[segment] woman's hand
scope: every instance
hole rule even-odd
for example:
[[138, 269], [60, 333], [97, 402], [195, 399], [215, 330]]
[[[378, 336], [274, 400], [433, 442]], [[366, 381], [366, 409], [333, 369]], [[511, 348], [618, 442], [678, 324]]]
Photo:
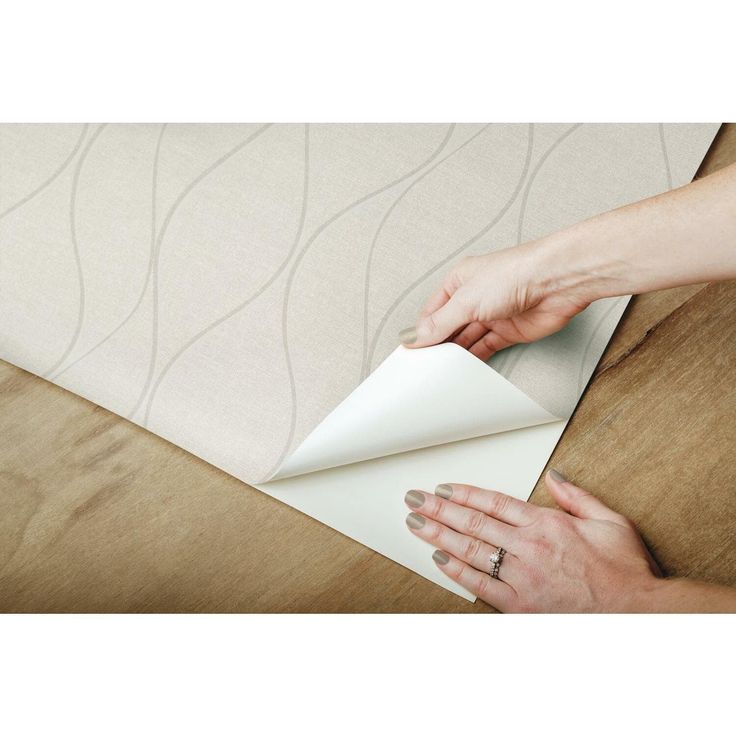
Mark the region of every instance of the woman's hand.
[[[445, 574], [498, 610], [505, 612], [601, 612], [651, 610], [660, 586], [667, 584], [632, 523], [590, 494], [566, 480], [554, 470], [546, 475], [547, 488], [563, 510], [541, 508], [497, 492], [456, 484], [439, 485], [434, 495], [411, 490], [404, 500], [413, 511], [407, 518], [407, 525], [414, 534], [437, 547], [432, 559]], [[506, 550], [496, 580], [490, 576], [490, 557], [499, 546]]]
[[634, 294], [686, 284], [736, 278], [736, 208], [730, 205], [736, 200], [736, 163], [718, 172], [678, 189], [602, 214], [532, 242], [482, 256], [466, 258], [449, 273], [440, 289], [429, 298], [416, 325], [400, 332], [400, 339], [408, 348], [434, 345], [450, 338], [484, 360], [497, 351], [516, 343], [534, 341], [559, 330], [575, 315], [596, 299], [617, 295]]
[[441, 288], [429, 298], [416, 325], [401, 332], [400, 339], [406, 347], [421, 347], [439, 343], [449, 338], [484, 361], [497, 351], [514, 344], [532, 342], [557, 331], [590, 303], [581, 290], [556, 284], [553, 275], [545, 265], [540, 243], [530, 243], [510, 249], [462, 260], [447, 276]]

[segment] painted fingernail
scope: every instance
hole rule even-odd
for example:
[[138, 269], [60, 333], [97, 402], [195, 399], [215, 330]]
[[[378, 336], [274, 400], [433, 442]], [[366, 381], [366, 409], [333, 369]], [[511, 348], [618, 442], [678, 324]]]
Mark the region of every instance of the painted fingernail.
[[435, 490], [435, 494], [446, 500], [451, 498], [453, 491], [451, 486], [447, 484], [439, 484]]
[[425, 498], [424, 494], [415, 490], [411, 490], [405, 494], [405, 501], [410, 507], [415, 508], [419, 508], [424, 504]]
[[423, 527], [425, 523], [425, 519], [421, 515], [411, 512], [406, 518], [406, 522], [407, 526], [413, 529], [419, 529]]
[[432, 556], [433, 560], [440, 565], [445, 565], [449, 560], [449, 556], [444, 552], [440, 550], [435, 550]]
[[402, 344], [408, 345], [412, 344], [416, 341], [417, 337], [417, 330], [413, 327], [403, 329], [399, 333], [399, 337]]
[[554, 480], [559, 483], [564, 483], [568, 480], [560, 473], [554, 469], [550, 469], [550, 477]]

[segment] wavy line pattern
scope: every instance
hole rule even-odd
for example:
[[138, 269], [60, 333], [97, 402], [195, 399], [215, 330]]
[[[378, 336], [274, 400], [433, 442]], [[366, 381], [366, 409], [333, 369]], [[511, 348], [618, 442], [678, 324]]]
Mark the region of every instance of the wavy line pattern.
[[[126, 125], [108, 137], [103, 127], [85, 126], [63, 161], [28, 161], [40, 171], [29, 171], [17, 161], [0, 161], [4, 175], [42, 183], [2, 212], [4, 230], [0, 298], [0, 356], [57, 381], [74, 368], [74, 390], [142, 424], [154, 422], [159, 434], [212, 462], [225, 459], [241, 478], [254, 480], [271, 474], [307, 430], [343, 399], [344, 375], [356, 382], [373, 368], [388, 324], [428, 280], [466, 250], [507, 225], [521, 243], [529, 232], [563, 227], [570, 212], [608, 209], [610, 197], [643, 196], [686, 183], [687, 174], [695, 171], [718, 126], [691, 126], [670, 136], [661, 124], [656, 137], [653, 126], [589, 126], [583, 141], [574, 133], [581, 126], [571, 125], [540, 151], [541, 126], [506, 127], [471, 129], [453, 125], [398, 129], [387, 126], [305, 126], [290, 133], [288, 150], [276, 132], [203, 186], [199, 185], [272, 127], [258, 124], [245, 132], [230, 128], [226, 139], [202, 135], [187, 126], [136, 127], [127, 146]], [[580, 393], [615, 318], [616, 302], [593, 318], [589, 312], [545, 365], [546, 346], [505, 354], [494, 366], [522, 388], [535, 370], [545, 371], [543, 390], [566, 396]], [[38, 214], [69, 227], [71, 245], [64, 251], [76, 274], [77, 289], [32, 276], [38, 271]], [[477, 216], [460, 195], [463, 190], [496, 195], [498, 211], [470, 238], [436, 232], [432, 223], [417, 223], [422, 211], [439, 212], [442, 229], [455, 218]], [[249, 252], [208, 251], [227, 227], [239, 228], [245, 212], [256, 212], [252, 231], [244, 233]], [[508, 152], [481, 183], [475, 171], [459, 164], [477, 145], [482, 154]], [[111, 238], [94, 235], [118, 231], [123, 244], [135, 236], [142, 260], [104, 257]], [[229, 321], [228, 336], [238, 324], [243, 340], [223, 357], [207, 338]], [[209, 312], [179, 339], [171, 333], [205, 293]], [[39, 214], [39, 194], [55, 183], [64, 193], [63, 208]], [[175, 268], [191, 269], [181, 287], [163, 254], [164, 246], [192, 254], [190, 263], [181, 255]], [[106, 269], [116, 269], [113, 278], [131, 290], [124, 318], [114, 294], [103, 293], [112, 276]], [[49, 307], [69, 325], [61, 356], [48, 355], [48, 346], [58, 341]], [[420, 229], [431, 240], [392, 254], [388, 236], [407, 244]], [[273, 389], [258, 367], [270, 362], [285, 378]], [[263, 274], [245, 294], [241, 284], [255, 258]], [[140, 195], [130, 203], [118, 193], [118, 177]], [[272, 331], [277, 349], [256, 344], [254, 335]], [[345, 186], [368, 192], [343, 206]], [[221, 269], [234, 268], [222, 282], [222, 293], [211, 291]], [[109, 178], [96, 190], [92, 176], [105, 177], [104, 161], [110, 160]], [[309, 384], [320, 370], [330, 374], [317, 387]], [[130, 388], [132, 395], [114, 395], [109, 386]], [[221, 231], [207, 218], [222, 212]], [[88, 333], [97, 336], [93, 346], [81, 345]], [[223, 386], [215, 375], [237, 377]], [[242, 191], [232, 192], [232, 181], [242, 182]], [[337, 323], [350, 334], [332, 334]], [[238, 365], [222, 365], [236, 354]], [[255, 310], [267, 298], [271, 308]], [[342, 248], [338, 233], [350, 239]], [[187, 389], [199, 392], [189, 402]]]
[[152, 169], [151, 224], [151, 233], [149, 255], [144, 281], [136, 301], [134, 305], [123, 320], [111, 331], [83, 354], [53, 375], [49, 376], [49, 380], [55, 380], [100, 348], [119, 332], [129, 321], [137, 311], [147, 291], [151, 276], [156, 233], [156, 193], [158, 174], [158, 168], [162, 141], [167, 125], [163, 124], [160, 129], [155, 151]]
[[212, 322], [186, 342], [170, 359], [160, 373], [150, 392], [144, 420], [144, 426], [148, 423], [154, 399], [161, 384], [170, 370], [183, 355], [200, 340], [209, 333], [239, 313], [264, 293], [278, 278], [283, 272], [294, 253], [301, 239], [306, 218], [308, 195], [309, 173], [309, 126], [308, 123], [305, 127], [304, 140], [304, 174], [301, 210], [296, 234], [287, 254], [278, 267], [271, 275], [252, 295], [228, 312]]
[[196, 187], [200, 183], [213, 172], [255, 140], [267, 130], [273, 124], [267, 124], [260, 127], [245, 139], [235, 146], [209, 166], [189, 183], [176, 199], [167, 213], [157, 240], [154, 256], [152, 273], [153, 283], [153, 313], [151, 347], [148, 371], [146, 378], [138, 399], [128, 414], [129, 419], [134, 416], [146, 397], [152, 382], [157, 358], [158, 344], [159, 309], [158, 301], [159, 279], [159, 260], [162, 244], [168, 227], [178, 208]]
[[72, 161], [81, 147], [89, 128], [89, 124], [84, 124], [82, 131], [75, 145], [67, 157], [57, 169], [44, 181], [27, 195], [0, 213], [0, 219], [26, 204], [34, 198], [54, 182], [66, 169]]
[[69, 214], [71, 240], [77, 273], [79, 293], [77, 318], [73, 334], [65, 350], [55, 364], [41, 375], [45, 378], [52, 374], [64, 362], [75, 346], [80, 335], [84, 319], [85, 305], [85, 287], [84, 276], [77, 239], [76, 216], [76, 200], [80, 176], [84, 162], [94, 144], [106, 126], [102, 124], [97, 129], [86, 145], [78, 161], [74, 174], [71, 194]]

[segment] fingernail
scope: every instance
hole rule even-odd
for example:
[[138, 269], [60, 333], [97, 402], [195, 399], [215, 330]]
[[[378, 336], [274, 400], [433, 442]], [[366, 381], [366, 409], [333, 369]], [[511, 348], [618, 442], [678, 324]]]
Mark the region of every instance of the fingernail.
[[415, 327], [412, 327], [401, 330], [399, 333], [399, 337], [402, 344], [408, 345], [412, 344], [416, 341], [417, 337], [417, 333]]
[[451, 486], [447, 484], [441, 484], [436, 487], [435, 491], [435, 495], [439, 496], [444, 499], [450, 499], [452, 495], [453, 491]]
[[568, 480], [560, 473], [554, 469], [550, 469], [550, 477], [554, 480], [559, 483], [564, 483]]
[[423, 527], [425, 523], [425, 519], [420, 515], [412, 512], [407, 516], [406, 521], [407, 526], [413, 529], [419, 529]]
[[432, 555], [433, 560], [440, 565], [445, 565], [449, 560], [449, 556], [444, 552], [440, 550], [435, 550]]
[[424, 494], [415, 490], [411, 490], [405, 494], [405, 501], [410, 507], [414, 508], [418, 508], [422, 506], [425, 500]]

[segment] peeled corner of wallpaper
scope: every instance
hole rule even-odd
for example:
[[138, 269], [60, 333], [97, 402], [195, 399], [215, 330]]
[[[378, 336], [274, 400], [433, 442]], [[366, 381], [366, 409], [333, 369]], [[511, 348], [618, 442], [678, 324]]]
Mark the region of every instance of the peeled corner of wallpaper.
[[424, 448], [560, 421], [498, 373], [466, 350], [452, 342], [419, 349], [398, 348], [321, 422], [266, 481], [272, 481]]

